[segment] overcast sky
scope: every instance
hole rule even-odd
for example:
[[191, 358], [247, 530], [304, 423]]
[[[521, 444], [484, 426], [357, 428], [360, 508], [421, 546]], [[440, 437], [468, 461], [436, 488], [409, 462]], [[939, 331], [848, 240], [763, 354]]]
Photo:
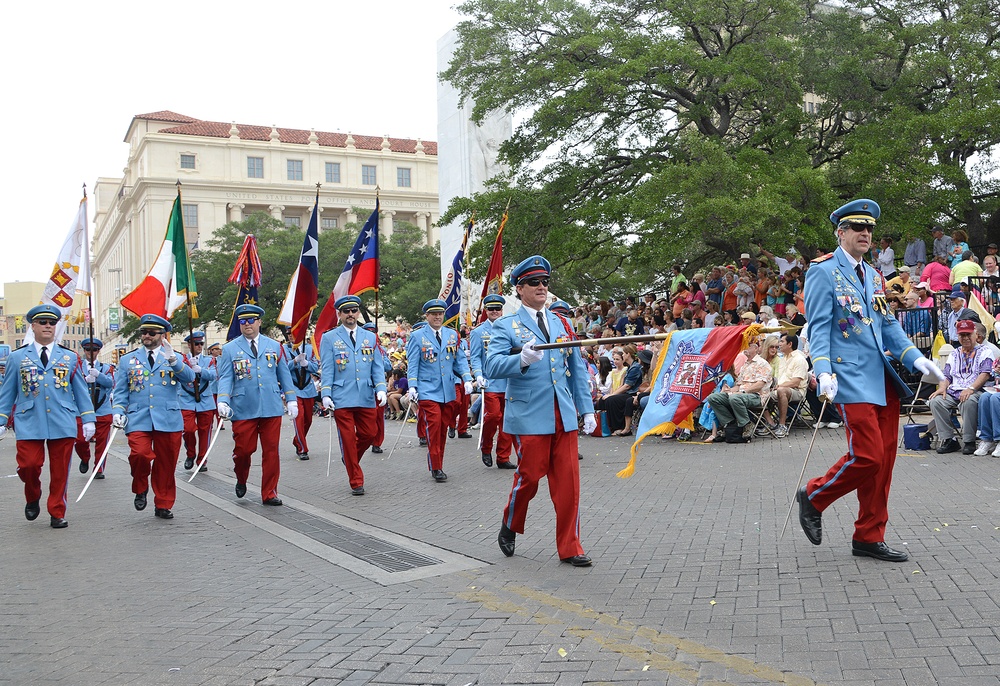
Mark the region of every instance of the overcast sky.
[[99, 176], [119, 177], [127, 160], [126, 131], [133, 115], [167, 109], [200, 119], [251, 124], [436, 140], [436, 43], [461, 18], [452, 8], [458, 0], [375, 0], [370, 2], [295, 0], [229, 3], [215, 1], [158, 3], [97, 1], [93, 3], [12, 3], [5, 12], [5, 29], [0, 51], [5, 69], [7, 104], [0, 112], [0, 134], [6, 139], [0, 191], [5, 219], [0, 257], [0, 282], [46, 281], [77, 210], [83, 182], [91, 189]]

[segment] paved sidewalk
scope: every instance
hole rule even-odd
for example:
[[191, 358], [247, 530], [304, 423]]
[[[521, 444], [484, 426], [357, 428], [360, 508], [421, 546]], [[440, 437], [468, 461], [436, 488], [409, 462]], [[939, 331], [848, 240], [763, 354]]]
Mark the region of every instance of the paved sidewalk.
[[[757, 439], [747, 447], [648, 440], [640, 452], [636, 475], [627, 481], [614, 476], [628, 461], [629, 438], [581, 438], [581, 537], [596, 565], [577, 570], [559, 562], [555, 550], [553, 513], [544, 485], [532, 505], [514, 558], [502, 557], [495, 538], [513, 473], [481, 465], [475, 440], [449, 440], [445, 460], [448, 483], [434, 483], [410, 425], [388, 422], [385, 454], [365, 456], [366, 496], [352, 497], [335, 442], [331, 476], [327, 479], [328, 424], [320, 418], [310, 432], [311, 461], [295, 461], [289, 421], [283, 426], [281, 508], [264, 508], [259, 500], [259, 459], [245, 500], [232, 494], [231, 437], [223, 434], [204, 474], [180, 488], [172, 522], [133, 510], [123, 436], [118, 437], [105, 481], [95, 482], [81, 503], [73, 503], [85, 481], [73, 459], [67, 530], [51, 530], [45, 512], [35, 522], [24, 521], [22, 484], [14, 475], [14, 438], [0, 442], [0, 580], [4, 620], [0, 632], [0, 684], [326, 685], [331, 684], [899, 684], [1000, 685], [1000, 545], [1000, 459], [901, 451], [895, 472], [886, 542], [910, 551], [910, 562], [895, 565], [850, 555], [856, 499], [847, 497], [824, 513], [824, 545], [812, 547], [799, 529], [795, 512], [782, 541], [777, 540], [811, 433], [800, 429], [784, 439]], [[822, 429], [806, 477], [823, 472], [845, 450], [843, 431]], [[403, 437], [391, 458], [388, 453], [402, 425]]]

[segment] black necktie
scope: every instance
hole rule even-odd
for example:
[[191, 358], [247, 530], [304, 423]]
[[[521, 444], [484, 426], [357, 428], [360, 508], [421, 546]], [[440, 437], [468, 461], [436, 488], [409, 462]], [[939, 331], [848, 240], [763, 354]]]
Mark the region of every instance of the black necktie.
[[435, 331], [437, 342], [439, 346], [440, 347], [442, 343], [441, 334], [440, 336], [440, 331]]
[[43, 367], [47, 367], [48, 361], [47, 346], [42, 346], [40, 356], [40, 360]]
[[149, 367], [152, 369], [155, 365], [154, 356], [152, 351], [148, 351], [148, 359]]
[[542, 312], [538, 311], [536, 315], [538, 326], [546, 342], [549, 342], [549, 336], [547, 328], [545, 324], [545, 319]]
[[355, 331], [353, 329], [351, 330], [350, 331], [350, 336], [352, 344], [352, 347], [356, 347]]
[[861, 262], [856, 265], [855, 270], [862, 285], [864, 285], [865, 280], [863, 267]]
[[255, 340], [252, 340], [250, 344], [251, 346], [251, 351], [254, 358], [258, 358], [258, 352]]

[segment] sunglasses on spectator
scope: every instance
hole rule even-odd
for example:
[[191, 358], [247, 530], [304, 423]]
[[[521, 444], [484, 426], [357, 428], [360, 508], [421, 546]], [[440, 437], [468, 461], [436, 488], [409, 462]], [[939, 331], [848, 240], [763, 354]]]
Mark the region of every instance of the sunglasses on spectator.
[[521, 282], [521, 284], [531, 287], [537, 287], [540, 285], [548, 287], [549, 283], [549, 278], [532, 278]]
[[351, 307], [353, 308], [341, 308], [340, 312], [350, 314], [355, 313], [359, 313], [360, 309], [356, 307]]
[[252, 318], [241, 318], [237, 321], [241, 326], [244, 325], [251, 324], [256, 322], [260, 319], [255, 317]]
[[163, 332], [159, 330], [147, 329], [140, 329], [140, 335], [147, 335], [151, 336], [158, 335]]

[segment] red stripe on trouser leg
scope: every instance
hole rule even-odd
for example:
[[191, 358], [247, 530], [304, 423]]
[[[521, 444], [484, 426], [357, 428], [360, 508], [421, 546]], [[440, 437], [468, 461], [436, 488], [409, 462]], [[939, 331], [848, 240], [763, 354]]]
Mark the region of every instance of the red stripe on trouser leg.
[[199, 459], [205, 455], [210, 441], [210, 434], [215, 412], [211, 411], [205, 411], [181, 410], [184, 420], [183, 441], [187, 457], [192, 459], [196, 457]]
[[417, 426], [417, 435], [418, 439], [427, 439], [426, 431], [426, 427], [423, 420], [422, 414], [420, 411], [419, 402], [415, 403], [411, 403], [411, 407], [413, 407], [412, 414], [416, 420]]
[[485, 392], [483, 398], [483, 413], [481, 443], [481, 452], [491, 454], [495, 435], [497, 439], [497, 445], [496, 454], [499, 462], [509, 461], [514, 438], [502, 430], [505, 405], [505, 397], [503, 393]]
[[428, 400], [419, 400], [419, 406], [428, 444], [428, 470], [443, 470], [443, 459], [450, 419], [454, 417], [454, 403], [440, 403]]
[[132, 492], [137, 494], [148, 490], [151, 484], [154, 496], [154, 508], [172, 509], [176, 499], [175, 471], [182, 440], [181, 432], [135, 431], [127, 435], [130, 451], [129, 460], [132, 476]]
[[856, 490], [859, 503], [859, 513], [855, 525], [854, 540], [869, 543], [884, 541], [885, 528], [888, 520], [887, 504], [896, 454], [900, 402], [894, 386], [886, 379], [886, 407], [862, 403], [838, 405], [848, 438], [848, 452], [821, 477], [810, 480], [807, 485], [810, 501], [821, 512], [839, 498]]
[[295, 435], [292, 441], [295, 448], [298, 453], [309, 453], [307, 435], [311, 427], [314, 414], [315, 398], [297, 398], [298, 414], [294, 421], [295, 427]]
[[68, 478], [75, 438], [66, 438], [43, 440], [16, 440], [16, 448], [17, 474], [24, 484], [26, 503], [40, 500], [42, 491], [40, 477], [45, 458], [46, 442], [48, 450], [50, 486], [47, 501], [47, 511], [52, 517], [64, 518], [66, 513], [66, 497]]
[[385, 439], [385, 406], [378, 406], [376, 401], [375, 415], [376, 433], [373, 439], [372, 445], [379, 446], [381, 447]]
[[[112, 424], [112, 415], [96, 416], [95, 445], [95, 458], [99, 459], [106, 447]], [[91, 456], [89, 442], [83, 440], [82, 427], [82, 422], [79, 416], [77, 422], [78, 433], [75, 445], [75, 451], [79, 458], [85, 462], [89, 462]], [[102, 467], [101, 472], [105, 471]]]
[[360, 461], [366, 451], [370, 448], [375, 437], [376, 429], [375, 424], [376, 408], [336, 408], [333, 413], [337, 425], [341, 449], [351, 488], [357, 488], [364, 485], [364, 475], [360, 465]]
[[278, 444], [280, 438], [281, 416], [256, 419], [238, 420], [232, 422], [234, 444], [233, 461], [237, 481], [246, 484], [249, 475], [251, 458], [256, 449], [259, 436], [262, 454], [262, 466], [261, 499], [266, 500], [277, 496], [277, 489], [280, 472]]
[[563, 431], [559, 408], [555, 406], [555, 433], [543, 435], [521, 435], [517, 437], [518, 451], [518, 463], [510, 496], [504, 512], [504, 521], [509, 529], [517, 533], [523, 533], [528, 504], [537, 492], [539, 480], [547, 476], [549, 490], [556, 514], [556, 539], [559, 558], [563, 559], [584, 553], [579, 537], [579, 467], [577, 433]]
[[468, 415], [471, 398], [464, 390], [464, 383], [458, 383], [455, 385], [456, 393], [456, 400], [450, 404], [454, 406], [454, 419], [452, 425], [456, 427], [459, 433], [467, 433], [469, 424]]

